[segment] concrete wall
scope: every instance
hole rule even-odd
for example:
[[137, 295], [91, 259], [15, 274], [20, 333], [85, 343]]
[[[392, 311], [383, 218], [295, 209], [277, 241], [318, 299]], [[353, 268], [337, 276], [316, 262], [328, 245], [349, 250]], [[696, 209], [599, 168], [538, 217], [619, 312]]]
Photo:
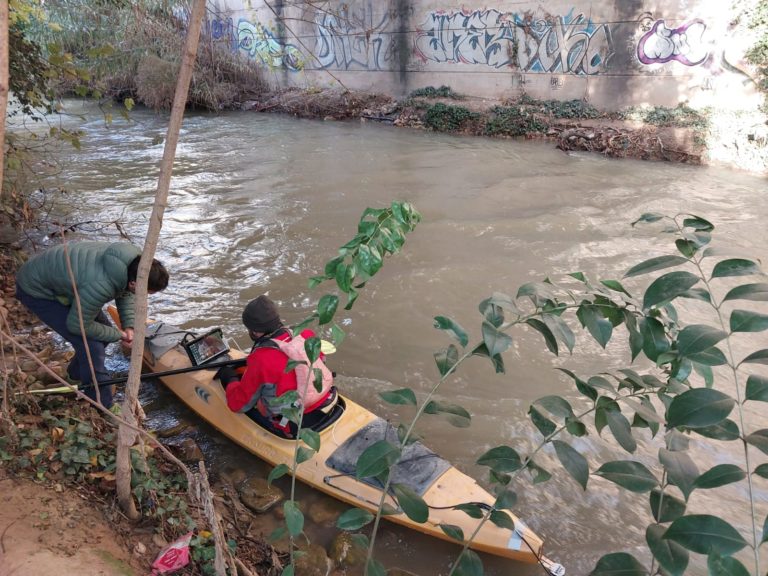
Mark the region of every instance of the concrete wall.
[[673, 106], [685, 101], [691, 105], [746, 109], [755, 107], [760, 100], [743, 55], [753, 40], [746, 25], [728, 7], [730, 0], [612, 0], [589, 2], [582, 0], [551, 0], [547, 2], [503, 1], [479, 3], [438, 0], [372, 0], [289, 2], [278, 0], [219, 0], [209, 8], [207, 30], [213, 39], [266, 67], [271, 81], [279, 86], [324, 87], [342, 84], [347, 88], [403, 96], [420, 87], [448, 85], [458, 92], [476, 97], [498, 99], [527, 94], [538, 99], [586, 99], [599, 108], [616, 109], [645, 104]]

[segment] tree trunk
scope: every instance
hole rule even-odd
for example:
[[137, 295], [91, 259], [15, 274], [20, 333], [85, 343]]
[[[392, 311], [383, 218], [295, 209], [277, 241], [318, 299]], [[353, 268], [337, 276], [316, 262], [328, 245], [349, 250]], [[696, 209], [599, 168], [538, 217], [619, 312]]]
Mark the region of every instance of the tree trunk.
[[[176, 149], [197, 52], [202, 21], [205, 14], [205, 0], [195, 0], [188, 24], [188, 28], [182, 61], [173, 102], [156, 195], [137, 276], [136, 295], [135, 333], [132, 348], [130, 370], [122, 408], [123, 418], [130, 424], [137, 424], [137, 410], [147, 314], [147, 284], [150, 266], [155, 253], [167, 201]], [[126, 426], [121, 425], [118, 432], [116, 483], [118, 501], [125, 514], [136, 520], [139, 516], [132, 497], [131, 484], [131, 448], [136, 441], [137, 433]]]
[[9, 7], [8, 0], [0, 0], [0, 202], [5, 197], [3, 189], [5, 154], [5, 138], [6, 118], [9, 93]]

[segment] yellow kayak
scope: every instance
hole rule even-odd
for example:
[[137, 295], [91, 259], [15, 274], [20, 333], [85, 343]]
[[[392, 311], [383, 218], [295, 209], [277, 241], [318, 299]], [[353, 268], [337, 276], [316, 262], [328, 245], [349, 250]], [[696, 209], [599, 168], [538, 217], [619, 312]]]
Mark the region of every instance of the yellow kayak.
[[[375, 513], [383, 492], [373, 479], [357, 480], [354, 471], [357, 457], [370, 444], [385, 439], [397, 444], [397, 437], [394, 429], [382, 419], [340, 393], [339, 401], [331, 423], [319, 432], [321, 440], [320, 450], [310, 459], [298, 466], [296, 475], [298, 479], [319, 490], [350, 505]], [[473, 479], [461, 472], [417, 441], [404, 450], [402, 459], [391, 471], [394, 482], [404, 483], [417, 492], [430, 508], [428, 521], [422, 524], [412, 521], [403, 512], [385, 516], [387, 520], [450, 542], [458, 543], [442, 531], [440, 524], [458, 526], [468, 538], [473, 533], [480, 521], [451, 506], [472, 502], [483, 507], [493, 505], [496, 499]], [[159, 379], [189, 407], [231, 440], [274, 466], [281, 464], [292, 466], [296, 442], [273, 435], [246, 415], [229, 411], [223, 386], [213, 378], [216, 369], [202, 369], [186, 373], [164, 376]], [[474, 550], [529, 563], [540, 562], [551, 574], [559, 576], [565, 573], [563, 567], [543, 557], [543, 541], [511, 512], [507, 511], [514, 521], [515, 530], [498, 527], [489, 521], [484, 524], [469, 546]], [[180, 342], [185, 331], [162, 323], [148, 325], [144, 358], [146, 368], [153, 372], [177, 370], [192, 366], [190, 356]], [[228, 355], [235, 359], [245, 357], [241, 351], [231, 350]], [[397, 503], [389, 495], [385, 501], [397, 509]]]

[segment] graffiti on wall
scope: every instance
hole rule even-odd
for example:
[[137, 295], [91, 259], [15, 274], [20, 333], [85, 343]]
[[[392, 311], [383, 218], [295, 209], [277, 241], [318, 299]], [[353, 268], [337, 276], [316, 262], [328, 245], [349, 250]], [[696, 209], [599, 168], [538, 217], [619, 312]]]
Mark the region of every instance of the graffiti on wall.
[[611, 31], [606, 24], [598, 25], [582, 14], [574, 16], [573, 10], [567, 15], [536, 18], [531, 13], [519, 14], [490, 9], [468, 12], [431, 12], [426, 21], [417, 31], [414, 52], [425, 61], [448, 62], [488, 65], [496, 68], [515, 67], [527, 72], [587, 74], [591, 75], [605, 72], [614, 52]]
[[206, 32], [215, 41], [224, 42], [233, 53], [240, 51], [252, 60], [256, 60], [263, 64], [272, 68], [283, 68], [293, 71], [297, 71], [303, 69], [303, 59], [300, 50], [291, 44], [281, 42], [275, 34], [258, 21], [250, 21], [243, 18], [235, 25], [233, 18], [216, 15], [206, 21]]
[[264, 64], [272, 68], [279, 68], [284, 67], [289, 70], [296, 71], [303, 69], [301, 53], [296, 47], [290, 44], [284, 44], [268, 29], [259, 22], [252, 22], [242, 18], [237, 25], [237, 44], [239, 49], [247, 54], [250, 59], [259, 60]]
[[641, 38], [637, 47], [637, 55], [640, 62], [645, 65], [658, 64], [664, 64], [671, 61], [676, 61], [686, 66], [696, 66], [702, 64], [709, 55], [709, 50], [704, 38], [707, 27], [705, 23], [698, 18], [673, 29], [667, 27], [664, 20], [657, 20]]
[[385, 65], [392, 57], [391, 35], [384, 32], [388, 25], [388, 17], [386, 13], [376, 17], [371, 8], [355, 12], [346, 4], [336, 13], [318, 11], [315, 22], [317, 26], [317, 39], [315, 53], [318, 60], [318, 67], [323, 69], [334, 68], [344, 69], [357, 68], [378, 70], [385, 69]]

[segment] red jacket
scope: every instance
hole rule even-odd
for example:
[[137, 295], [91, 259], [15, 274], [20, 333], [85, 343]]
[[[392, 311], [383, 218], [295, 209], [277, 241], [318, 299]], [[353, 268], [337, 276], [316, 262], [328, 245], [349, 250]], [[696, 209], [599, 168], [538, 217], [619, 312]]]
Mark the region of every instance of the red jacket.
[[[233, 382], [226, 386], [226, 394], [228, 407], [235, 412], [246, 412], [255, 407], [264, 415], [268, 412], [265, 402], [261, 400], [264, 395], [278, 397], [289, 391], [297, 389], [296, 371], [284, 372], [288, 362], [288, 356], [277, 348], [262, 346], [254, 349], [247, 358], [245, 371], [238, 382]], [[304, 413], [308, 413], [324, 403], [330, 392], [313, 405], [306, 408]], [[288, 341], [292, 339], [287, 331], [273, 338]], [[300, 334], [306, 339], [316, 336], [311, 330], [305, 330]], [[264, 385], [271, 385], [271, 390], [260, 390]]]

